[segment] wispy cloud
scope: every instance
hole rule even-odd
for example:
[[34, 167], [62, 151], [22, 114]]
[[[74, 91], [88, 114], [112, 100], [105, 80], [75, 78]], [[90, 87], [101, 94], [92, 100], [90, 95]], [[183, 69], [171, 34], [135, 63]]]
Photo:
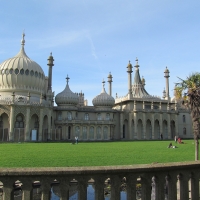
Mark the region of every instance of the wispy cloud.
[[95, 59], [98, 59], [98, 56], [97, 58], [95, 47], [91, 36], [89, 30], [86, 35], [86, 36], [88, 39], [90, 43], [92, 55]]

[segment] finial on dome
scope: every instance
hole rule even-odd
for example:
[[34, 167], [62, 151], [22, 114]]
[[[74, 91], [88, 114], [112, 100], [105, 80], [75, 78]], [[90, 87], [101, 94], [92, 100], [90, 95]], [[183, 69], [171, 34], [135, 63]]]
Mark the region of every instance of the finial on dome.
[[103, 78], [102, 85], [103, 83], [103, 89], [105, 85], [105, 82]]
[[25, 45], [25, 41], [24, 36], [25, 38], [25, 33], [23, 32], [22, 36], [21, 45], [24, 46]]
[[67, 86], [70, 78], [69, 79], [68, 74], [66, 78], [67, 80]]
[[138, 68], [139, 66], [138, 62], [138, 58], [136, 56], [136, 61], [135, 59], [136, 63], [135, 67]]

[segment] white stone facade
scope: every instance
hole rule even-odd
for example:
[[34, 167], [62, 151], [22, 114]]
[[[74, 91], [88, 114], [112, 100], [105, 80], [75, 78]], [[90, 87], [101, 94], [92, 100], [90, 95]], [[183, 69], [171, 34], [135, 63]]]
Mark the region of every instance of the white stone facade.
[[154, 140], [161, 139], [161, 134], [164, 139], [172, 139], [176, 136], [183, 138], [193, 138], [192, 125], [189, 111], [181, 106], [175, 99], [171, 100], [169, 94], [169, 71], [166, 67], [165, 73], [166, 83], [166, 92], [163, 93], [163, 98], [149, 95], [145, 88], [145, 80], [140, 78], [138, 61], [136, 58], [135, 73], [134, 78], [132, 83], [132, 66], [130, 62], [127, 67], [128, 77], [128, 83], [127, 94], [123, 97], [112, 98], [112, 77], [111, 72], [108, 76], [109, 90], [107, 95], [104, 86], [104, 80], [103, 83], [102, 92], [93, 99], [93, 106], [88, 106], [84, 97], [84, 93], [74, 93], [70, 90], [68, 75], [65, 89], [55, 97], [56, 106], [54, 106], [54, 94], [52, 91], [52, 86], [53, 55], [49, 56], [48, 61], [49, 71], [46, 77], [41, 67], [27, 56], [24, 49], [25, 42], [23, 33], [22, 47], [19, 53], [14, 57], [3, 62], [0, 67], [0, 142], [13, 141], [17, 142], [30, 141], [45, 141], [49, 140], [68, 141], [74, 140], [75, 136], [78, 136], [79, 140], [84, 141], [135, 140]]

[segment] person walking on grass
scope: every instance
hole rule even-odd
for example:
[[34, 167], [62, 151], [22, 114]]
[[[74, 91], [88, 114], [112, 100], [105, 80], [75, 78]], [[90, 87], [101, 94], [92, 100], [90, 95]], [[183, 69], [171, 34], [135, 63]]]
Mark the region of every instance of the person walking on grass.
[[75, 139], [77, 145], [78, 143], [78, 136], [75, 136]]

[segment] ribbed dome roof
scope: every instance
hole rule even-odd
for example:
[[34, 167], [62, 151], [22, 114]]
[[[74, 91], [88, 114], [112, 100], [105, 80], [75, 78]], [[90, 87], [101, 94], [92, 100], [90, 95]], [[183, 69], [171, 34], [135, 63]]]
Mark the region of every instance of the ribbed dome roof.
[[23, 38], [21, 42], [22, 46], [20, 52], [15, 56], [14, 57], [4, 61], [4, 62], [0, 64], [0, 91], [3, 92], [8, 92], [12, 91], [20, 93], [25, 93], [29, 92], [31, 93], [35, 93], [39, 95], [43, 92], [45, 83], [45, 76], [43, 71], [41, 67], [35, 62], [30, 59], [26, 54], [24, 50], [25, 41], [24, 38], [25, 34], [23, 34]]
[[70, 90], [68, 83], [69, 79], [68, 75], [67, 77], [67, 84], [64, 90], [60, 93], [56, 95], [55, 100], [55, 101], [58, 106], [73, 105], [77, 105], [79, 100], [78, 96]]
[[114, 106], [115, 101], [113, 97], [106, 93], [104, 86], [104, 82], [105, 83], [103, 80], [102, 84], [103, 82], [103, 87], [100, 95], [96, 96], [92, 101], [93, 105], [96, 107], [110, 107]]

